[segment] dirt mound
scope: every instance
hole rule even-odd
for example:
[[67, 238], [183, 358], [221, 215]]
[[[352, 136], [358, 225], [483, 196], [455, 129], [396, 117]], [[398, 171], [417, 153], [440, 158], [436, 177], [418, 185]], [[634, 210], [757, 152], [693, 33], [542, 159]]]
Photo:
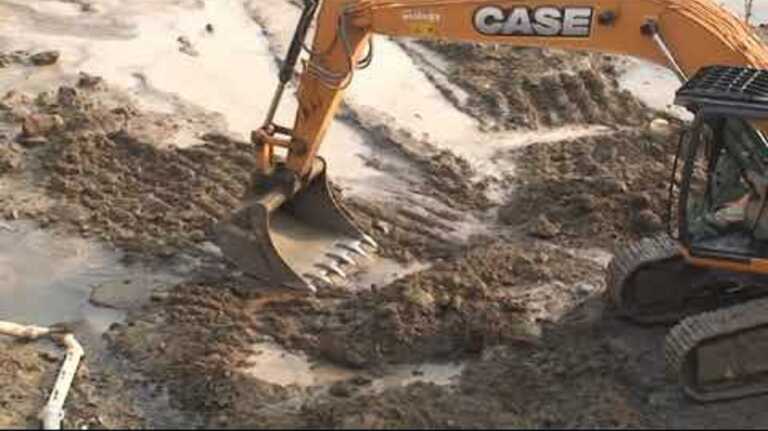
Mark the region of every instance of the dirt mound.
[[521, 171], [519, 184], [513, 193], [508, 205], [499, 211], [501, 222], [523, 228], [533, 236], [545, 237], [578, 246], [597, 246], [610, 247], [618, 241], [643, 237], [662, 230], [667, 212], [669, 181], [676, 145], [674, 136], [662, 137], [637, 129], [629, 129], [602, 135], [561, 142], [532, 145], [509, 154]]
[[[316, 323], [306, 309], [302, 319], [307, 332], [319, 334], [317, 350], [322, 357], [348, 366], [367, 367], [385, 363], [395, 363], [452, 358], [480, 352], [492, 345], [531, 341], [536, 338], [538, 307], [548, 307], [533, 292], [537, 286], [553, 283], [573, 284], [595, 268], [593, 263], [534, 246], [527, 250], [498, 243], [473, 249], [450, 261], [438, 264], [427, 270], [408, 276], [389, 285], [340, 304], [334, 314]], [[561, 266], [556, 270], [548, 269], [546, 263], [557, 260]]]
[[213, 134], [202, 136], [202, 145], [182, 149], [162, 147], [163, 140], [173, 136], [183, 126], [167, 115], [141, 112], [125, 99], [115, 103], [102, 102], [97, 96], [98, 90], [83, 87], [99, 85], [99, 81], [81, 79], [81, 88], [61, 87], [56, 95], [45, 93], [38, 96], [32, 112], [24, 116], [19, 141], [25, 148], [10, 143], [3, 151], [0, 166], [11, 172], [23, 163], [36, 170], [36, 184], [46, 188], [51, 197], [60, 202], [52, 210], [29, 215], [48, 224], [54, 223], [72, 227], [85, 237], [96, 237], [113, 243], [125, 249], [164, 254], [205, 239], [212, 223], [237, 206], [254, 165], [252, 146]]
[[637, 427], [648, 426], [638, 408], [641, 403], [631, 386], [620, 383], [622, 378], [617, 378], [627, 366], [627, 360], [613, 354], [606, 344], [592, 341], [593, 334], [580, 334], [569, 331], [550, 335], [551, 339], [547, 340], [537, 347], [521, 348], [498, 348], [491, 351], [480, 361], [469, 367], [462, 376], [460, 387], [461, 393], [481, 399], [498, 400], [507, 409], [524, 414], [529, 422], [546, 428], [621, 427]]
[[650, 110], [629, 92], [621, 89], [617, 81], [616, 60], [613, 56], [569, 52], [552, 49], [524, 48], [500, 45], [464, 44], [426, 41], [421, 43], [448, 59], [451, 64], [447, 77], [450, 81], [467, 91], [469, 97], [463, 108], [491, 129], [555, 127], [570, 124], [595, 124], [639, 126], [649, 121]]
[[[255, 342], [274, 341], [291, 350], [303, 350], [315, 357], [357, 369], [376, 370], [391, 364], [474, 356], [495, 345], [535, 344], [541, 319], [565, 304], [583, 297], [583, 291], [569, 287], [597, 272], [595, 264], [546, 247], [533, 246], [529, 251], [498, 243], [491, 246], [468, 250], [461, 256], [377, 289], [356, 293], [327, 291], [314, 298], [288, 291], [279, 294], [256, 290], [247, 280], [224, 277], [181, 284], [170, 291], [161, 302], [152, 303], [127, 325], [116, 325], [109, 333], [111, 345], [152, 377], [168, 383], [176, 408], [208, 413], [214, 421], [226, 412], [254, 410], [254, 406], [281, 403], [293, 397], [307, 398], [307, 393], [299, 388], [284, 387], [245, 377], [235, 370], [242, 368]], [[571, 299], [562, 301], [537, 288], [557, 283], [570, 291]], [[310, 414], [314, 425], [318, 419], [330, 424], [344, 419], [327, 416], [317, 419], [323, 409], [314, 409]], [[425, 387], [407, 390], [420, 394], [443, 390]], [[543, 264], [558, 261], [556, 270]]]

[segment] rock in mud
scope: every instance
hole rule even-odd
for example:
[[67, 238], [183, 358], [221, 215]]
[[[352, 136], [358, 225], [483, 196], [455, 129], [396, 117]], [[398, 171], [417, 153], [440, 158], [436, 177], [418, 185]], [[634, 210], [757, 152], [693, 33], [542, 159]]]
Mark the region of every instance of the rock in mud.
[[23, 160], [22, 152], [16, 145], [11, 143], [6, 145], [0, 144], [0, 174], [12, 173], [21, 171], [24, 165]]
[[32, 64], [36, 66], [45, 66], [52, 65], [58, 62], [60, 56], [60, 52], [55, 50], [51, 50], [49, 51], [45, 51], [34, 54], [29, 59]]
[[64, 121], [61, 116], [57, 115], [39, 114], [30, 114], [23, 119], [22, 126], [22, 136], [25, 138], [39, 137], [47, 135], [48, 133], [64, 126]]
[[638, 234], [651, 234], [660, 231], [663, 227], [663, 222], [660, 216], [651, 210], [648, 209], [637, 212], [633, 217], [634, 227]]
[[18, 140], [19, 143], [25, 147], [32, 148], [42, 146], [48, 143], [48, 140], [43, 136], [29, 136], [29, 137], [21, 135]]
[[103, 78], [85, 73], [80, 71], [77, 87], [82, 88], [92, 89], [97, 87], [103, 83]]
[[135, 285], [133, 281], [120, 279], [102, 283], [93, 288], [89, 300], [93, 305], [116, 309], [128, 309], [140, 305], [149, 299], [151, 290]]
[[176, 39], [179, 44], [179, 51], [190, 56], [197, 57], [199, 53], [193, 46], [190, 40], [185, 36], [180, 36]]
[[550, 221], [546, 215], [542, 214], [534, 221], [528, 233], [532, 236], [543, 239], [552, 239], [561, 233], [561, 227], [557, 223]]
[[657, 118], [650, 122], [649, 128], [650, 132], [656, 136], [662, 138], [667, 138], [673, 133], [675, 129], [668, 120], [661, 118]]

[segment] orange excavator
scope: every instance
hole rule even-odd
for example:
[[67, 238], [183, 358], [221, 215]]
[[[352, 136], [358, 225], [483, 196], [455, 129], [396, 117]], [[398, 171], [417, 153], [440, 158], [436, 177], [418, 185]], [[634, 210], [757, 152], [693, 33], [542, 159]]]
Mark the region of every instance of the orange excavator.
[[[637, 322], [678, 324], [669, 333], [666, 348], [668, 364], [689, 395], [702, 402], [741, 397], [768, 391], [768, 299], [762, 299], [768, 291], [768, 144], [764, 130], [768, 130], [768, 50], [751, 28], [711, 0], [322, 0], [304, 0], [303, 11], [279, 75], [279, 83], [264, 125], [252, 134], [258, 161], [244, 206], [213, 229], [222, 251], [246, 273], [264, 281], [266, 285], [312, 291], [337, 283], [377, 248], [376, 243], [359, 228], [336, 201], [327, 182], [325, 162], [316, 155], [355, 71], [373, 61], [373, 34], [486, 43], [593, 51], [633, 56], [667, 66], [684, 82], [674, 101], [694, 113], [696, 118], [680, 137], [676, 162], [671, 168], [669, 234], [636, 242], [618, 251], [607, 271], [607, 291], [620, 313]], [[275, 122], [277, 109], [303, 51], [309, 52], [299, 79], [298, 107], [292, 128]], [[305, 41], [314, 23], [314, 42], [308, 47]]]

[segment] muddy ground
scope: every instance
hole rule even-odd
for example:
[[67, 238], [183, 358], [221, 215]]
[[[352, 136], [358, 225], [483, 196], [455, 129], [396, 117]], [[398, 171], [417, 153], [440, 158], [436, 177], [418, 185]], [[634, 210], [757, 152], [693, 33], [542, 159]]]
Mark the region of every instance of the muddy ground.
[[[463, 158], [392, 125], [394, 121], [347, 105], [339, 118], [365, 132], [375, 145], [388, 148], [421, 175], [406, 179], [409, 195], [395, 202], [339, 195], [356, 219], [383, 246], [379, 254], [401, 263], [421, 262], [426, 268], [381, 285], [360, 285], [349, 291], [328, 288], [313, 296], [273, 289], [239, 273], [212, 248], [211, 224], [238, 205], [253, 166], [252, 145], [226, 133], [217, 116], [192, 108], [180, 116], [140, 109], [125, 92], [89, 74], [40, 94], [9, 93], [0, 100], [0, 216], [7, 220], [32, 219], [51, 232], [95, 239], [125, 252], [125, 264], [185, 262], [194, 267], [179, 284], [156, 288], [150, 302], [126, 309], [126, 320], [112, 325], [99, 342], [85, 345], [94, 352], [80, 369], [67, 405], [66, 426], [96, 428], [156, 426], [263, 427], [479, 428], [484, 427], [748, 427], [768, 424], [762, 398], [709, 406], [693, 404], [665, 374], [661, 350], [665, 328], [638, 328], [617, 318], [603, 296], [603, 271], [612, 247], [663, 230], [668, 172], [680, 123], [650, 109], [618, 86], [614, 57], [499, 47], [420, 45], [454, 65], [443, 78], [467, 92], [469, 99], [450, 103], [478, 120], [487, 131], [541, 130], [574, 125], [605, 125], [597, 134], [502, 149], [494, 155], [495, 162], [515, 167], [499, 178], [484, 174]], [[0, 426], [34, 426], [61, 357], [53, 345], [19, 343], [0, 339], [0, 375], [0, 399]], [[332, 368], [337, 378], [313, 384], [280, 384], [253, 369], [267, 344], [303, 356], [318, 367]], [[405, 364], [462, 364], [450, 381], [422, 381], [382, 386], [377, 383]], [[35, 67], [26, 53], [0, 54], [3, 67]], [[457, 235], [468, 219], [486, 226], [475, 235]], [[370, 166], [395, 176], [396, 169], [370, 159]], [[649, 126], [658, 117], [669, 123], [660, 133]], [[420, 52], [403, 45], [418, 65]], [[501, 201], [489, 197], [491, 190], [503, 190]], [[426, 196], [439, 204], [418, 206]], [[176, 139], [182, 131], [186, 141], [181, 149]]]

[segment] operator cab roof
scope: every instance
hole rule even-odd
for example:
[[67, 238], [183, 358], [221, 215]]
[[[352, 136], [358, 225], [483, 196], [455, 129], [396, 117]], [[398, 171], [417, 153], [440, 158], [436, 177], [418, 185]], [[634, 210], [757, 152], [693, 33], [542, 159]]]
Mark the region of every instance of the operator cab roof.
[[709, 112], [752, 119], [768, 119], [768, 71], [750, 68], [726, 66], [709, 66], [701, 69], [676, 92], [675, 104], [686, 107], [693, 112], [703, 109]]

